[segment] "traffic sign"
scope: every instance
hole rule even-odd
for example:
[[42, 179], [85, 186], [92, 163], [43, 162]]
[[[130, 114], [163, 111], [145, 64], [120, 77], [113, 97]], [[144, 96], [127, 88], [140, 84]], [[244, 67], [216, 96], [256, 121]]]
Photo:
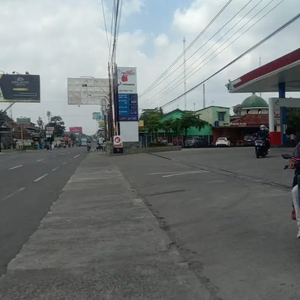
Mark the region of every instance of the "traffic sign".
[[117, 135], [115, 136], [114, 136], [113, 140], [113, 144], [115, 148], [123, 148], [123, 143], [121, 137], [122, 136]]

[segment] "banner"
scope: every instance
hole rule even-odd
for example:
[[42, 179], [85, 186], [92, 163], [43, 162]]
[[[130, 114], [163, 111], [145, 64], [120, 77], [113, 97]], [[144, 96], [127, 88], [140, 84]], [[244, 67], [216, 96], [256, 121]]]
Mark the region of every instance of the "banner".
[[69, 127], [70, 134], [71, 133], [82, 133], [83, 132], [82, 127]]

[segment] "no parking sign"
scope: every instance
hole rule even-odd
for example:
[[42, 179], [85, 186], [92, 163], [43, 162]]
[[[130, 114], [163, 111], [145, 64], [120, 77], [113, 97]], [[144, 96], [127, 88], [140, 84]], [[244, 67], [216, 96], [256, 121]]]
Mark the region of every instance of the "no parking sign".
[[113, 142], [113, 146], [116, 148], [123, 148], [123, 143], [121, 137], [122, 136], [117, 135], [115, 137], [114, 135]]

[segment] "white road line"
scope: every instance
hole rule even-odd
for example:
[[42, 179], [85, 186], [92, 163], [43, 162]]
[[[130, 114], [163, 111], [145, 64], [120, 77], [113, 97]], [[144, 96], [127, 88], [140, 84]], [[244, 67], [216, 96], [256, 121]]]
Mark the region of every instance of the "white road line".
[[210, 171], [202, 170], [201, 171], [197, 171], [185, 172], [172, 174], [161, 176], [164, 178], [172, 177], [175, 176], [179, 176], [193, 174], [198, 174], [207, 173]]
[[35, 162], [40, 162], [44, 160], [45, 159], [40, 159]]
[[52, 170], [52, 171], [56, 171], [59, 167], [59, 166], [53, 169]]
[[80, 154], [79, 154], [75, 156], [74, 155], [74, 159], [80, 156]]
[[26, 187], [23, 187], [14, 192], [2, 199], [2, 200], [6, 200], [14, 196], [20, 192], [26, 189]]
[[47, 176], [48, 176], [48, 174], [44, 174], [44, 175], [34, 180], [34, 182], [38, 182], [39, 181]]
[[24, 165], [19, 165], [14, 167], [13, 167], [8, 170], [12, 170], [22, 167]]
[[64, 162], [63, 165], [67, 164], [69, 162]]

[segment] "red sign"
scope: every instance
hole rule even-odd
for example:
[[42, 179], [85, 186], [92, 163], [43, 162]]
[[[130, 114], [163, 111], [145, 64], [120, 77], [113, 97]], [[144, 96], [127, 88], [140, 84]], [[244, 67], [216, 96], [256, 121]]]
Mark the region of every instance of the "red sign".
[[71, 133], [82, 133], [82, 127], [69, 127], [70, 134]]

